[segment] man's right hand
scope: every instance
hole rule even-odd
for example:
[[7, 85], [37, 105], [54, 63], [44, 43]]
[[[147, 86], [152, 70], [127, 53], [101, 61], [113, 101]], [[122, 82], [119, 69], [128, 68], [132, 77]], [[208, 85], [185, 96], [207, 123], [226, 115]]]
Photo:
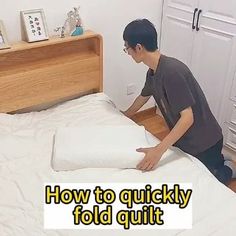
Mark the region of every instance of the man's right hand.
[[131, 106], [125, 111], [121, 111], [123, 114], [129, 118], [132, 118], [139, 109], [149, 100], [150, 96], [148, 97], [144, 97], [140, 95], [135, 99], [135, 100]]
[[126, 117], [130, 118], [134, 115], [132, 114], [127, 110], [125, 111], [121, 111], [121, 113], [123, 113]]

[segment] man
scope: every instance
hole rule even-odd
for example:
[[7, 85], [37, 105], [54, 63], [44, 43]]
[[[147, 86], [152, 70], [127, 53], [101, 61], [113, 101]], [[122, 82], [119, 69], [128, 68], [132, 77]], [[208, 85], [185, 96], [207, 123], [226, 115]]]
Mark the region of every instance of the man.
[[131, 117], [153, 96], [157, 104], [171, 131], [157, 146], [149, 148], [140, 148], [136, 151], [145, 153], [144, 159], [137, 165], [137, 169], [148, 171], [153, 169], [156, 165], [165, 151], [172, 145], [176, 146], [188, 153], [196, 157], [205, 164], [210, 171], [215, 175], [218, 180], [225, 184], [232, 178], [236, 178], [236, 171], [235, 164], [230, 161], [225, 161], [221, 153], [223, 145], [223, 138], [222, 131], [211, 111], [202, 90], [189, 69], [185, 64], [173, 58], [162, 55], [158, 50], [157, 41], [157, 33], [155, 28], [151, 22], [146, 19], [142, 19], [133, 21], [127, 25], [124, 31], [123, 36], [125, 43], [124, 51], [134, 59], [136, 63], [142, 62], [150, 68], [147, 72], [145, 85], [140, 95], [136, 98], [134, 102], [124, 113], [126, 116]]

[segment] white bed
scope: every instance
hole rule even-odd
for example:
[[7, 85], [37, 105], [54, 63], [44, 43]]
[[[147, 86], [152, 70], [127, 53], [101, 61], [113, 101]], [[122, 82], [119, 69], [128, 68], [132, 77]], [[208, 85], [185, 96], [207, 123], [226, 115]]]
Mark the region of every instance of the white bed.
[[[76, 183], [135, 182], [150, 183], [154, 182], [165, 183], [193, 183], [193, 228], [189, 230], [150, 230], [146, 231], [140, 230], [96, 230], [96, 235], [148, 235], [173, 235], [188, 236], [192, 235], [201, 236], [209, 235], [220, 236], [236, 236], [236, 194], [216, 180], [212, 175], [199, 161], [175, 148], [168, 150], [160, 162], [156, 170], [143, 173], [135, 169], [93, 168], [86, 168], [73, 171], [56, 172], [51, 169], [51, 160], [53, 136], [57, 128], [66, 126], [77, 127], [99, 124], [114, 125], [137, 125], [117, 110], [114, 105], [104, 93], [97, 93], [66, 102], [62, 104], [44, 111], [13, 115], [0, 114], [0, 236], [71, 236], [75, 235], [86, 236], [95, 234], [95, 230], [43, 230], [43, 204], [44, 200], [43, 189], [44, 183]], [[149, 134], [149, 141], [158, 144], [158, 140]]]

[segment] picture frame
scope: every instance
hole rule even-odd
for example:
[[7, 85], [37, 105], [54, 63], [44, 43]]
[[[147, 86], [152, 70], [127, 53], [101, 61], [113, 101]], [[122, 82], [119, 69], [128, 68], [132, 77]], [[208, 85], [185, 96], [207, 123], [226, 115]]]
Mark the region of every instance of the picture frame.
[[45, 15], [43, 9], [32, 9], [34, 10], [29, 10], [21, 11], [21, 17], [23, 24], [26, 36], [26, 40], [29, 42], [34, 42], [38, 41], [47, 40], [49, 39], [48, 31], [46, 21]]
[[0, 50], [3, 49], [5, 49], [10, 48], [10, 47], [7, 36], [4, 25], [2, 20], [0, 20]]

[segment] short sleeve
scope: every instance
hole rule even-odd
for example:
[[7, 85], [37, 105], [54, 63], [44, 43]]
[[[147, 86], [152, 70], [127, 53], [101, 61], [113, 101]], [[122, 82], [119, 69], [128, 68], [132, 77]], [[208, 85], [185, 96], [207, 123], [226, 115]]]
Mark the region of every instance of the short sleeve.
[[145, 84], [141, 92], [141, 96], [146, 97], [146, 96], [150, 96], [152, 95], [151, 82], [151, 78], [149, 76], [149, 70], [146, 75], [146, 79]]
[[174, 73], [170, 73], [170, 74], [165, 81], [165, 90], [169, 105], [170, 105], [172, 111], [176, 114], [180, 113], [182, 111], [187, 108], [192, 106], [195, 104], [195, 100], [191, 91], [189, 80], [194, 79], [191, 73], [183, 73], [174, 71], [176, 72]]

